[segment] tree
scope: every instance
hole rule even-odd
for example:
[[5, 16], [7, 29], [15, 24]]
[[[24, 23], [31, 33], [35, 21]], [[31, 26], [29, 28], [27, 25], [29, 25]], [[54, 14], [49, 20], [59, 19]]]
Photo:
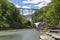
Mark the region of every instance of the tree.
[[8, 27], [15, 28], [16, 26], [16, 29], [18, 25], [19, 28], [23, 28], [26, 27], [25, 24], [26, 23], [29, 21], [27, 20], [20, 14], [20, 10], [17, 8], [16, 7], [14, 4], [9, 2], [10, 1], [4, 0], [0, 0], [0, 27]]
[[33, 15], [33, 22], [36, 22], [37, 19], [39, 21], [43, 20], [44, 21], [46, 26], [56, 26], [60, 25], [60, 10], [59, 12], [60, 8], [60, 0], [51, 0], [51, 1], [48, 5], [43, 7], [36, 11]]

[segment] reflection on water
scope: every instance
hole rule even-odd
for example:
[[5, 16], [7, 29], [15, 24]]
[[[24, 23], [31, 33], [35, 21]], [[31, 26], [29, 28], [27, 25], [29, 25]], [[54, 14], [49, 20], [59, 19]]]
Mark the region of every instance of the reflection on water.
[[[39, 40], [39, 32], [36, 30], [35, 29], [21, 29], [21, 30], [16, 30], [16, 31], [13, 31], [13, 33], [10, 31], [11, 35], [4, 35], [4, 36], [0, 36], [0, 40]], [[7, 31], [7, 33], [9, 33], [9, 31]], [[1, 32], [3, 34], [3, 32]], [[13, 33], [15, 33], [14, 35]], [[4, 33], [5, 34], [6, 32]], [[13, 34], [13, 35], [12, 34]]]

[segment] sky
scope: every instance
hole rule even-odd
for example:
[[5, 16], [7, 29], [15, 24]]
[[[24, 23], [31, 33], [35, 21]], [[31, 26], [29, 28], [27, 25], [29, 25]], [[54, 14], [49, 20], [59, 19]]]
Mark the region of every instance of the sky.
[[[8, 1], [14, 3], [17, 8], [24, 8], [35, 9], [39, 9], [45, 6], [50, 2], [52, 1], [49, 0], [10, 0]], [[25, 15], [32, 14], [30, 13], [31, 11], [26, 10], [22, 10], [24, 11], [23, 15]], [[32, 11], [32, 13], [33, 13], [35, 11]]]

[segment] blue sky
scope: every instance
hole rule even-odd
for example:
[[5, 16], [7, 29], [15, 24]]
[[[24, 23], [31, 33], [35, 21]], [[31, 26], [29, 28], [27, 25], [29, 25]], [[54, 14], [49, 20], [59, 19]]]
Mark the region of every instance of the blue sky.
[[[17, 8], [27, 8], [34, 9], [38, 9], [42, 8], [42, 7], [47, 5], [50, 1], [51, 0], [10, 0], [8, 1], [14, 3]], [[28, 11], [27, 9], [24, 13], [24, 15], [29, 14], [31, 13], [27, 12]], [[32, 10], [32, 12], [33, 12], [33, 11]]]

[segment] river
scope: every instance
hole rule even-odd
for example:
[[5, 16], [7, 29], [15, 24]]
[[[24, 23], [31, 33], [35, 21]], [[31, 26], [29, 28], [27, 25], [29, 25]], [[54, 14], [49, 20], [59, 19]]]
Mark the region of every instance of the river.
[[0, 31], [0, 40], [39, 40], [39, 36], [40, 34], [38, 33], [40, 32], [35, 29], [20, 29], [18, 30], [12, 30], [4, 31]]

